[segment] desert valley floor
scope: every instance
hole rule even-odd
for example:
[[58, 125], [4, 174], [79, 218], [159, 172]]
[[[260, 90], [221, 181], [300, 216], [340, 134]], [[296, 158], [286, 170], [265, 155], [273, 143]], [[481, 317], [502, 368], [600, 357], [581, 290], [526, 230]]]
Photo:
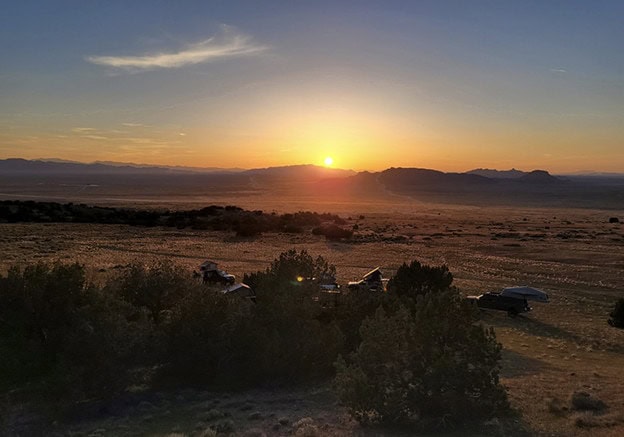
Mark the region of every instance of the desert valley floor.
[[[401, 264], [415, 259], [431, 265], [446, 264], [455, 277], [454, 284], [467, 296], [518, 284], [544, 289], [552, 298], [549, 304], [532, 303], [533, 312], [511, 319], [503, 312], [483, 313], [483, 322], [494, 327], [504, 348], [502, 378], [514, 408], [521, 412], [519, 428], [530, 434], [553, 435], [623, 435], [624, 427], [624, 332], [607, 325], [608, 315], [618, 297], [624, 297], [624, 225], [608, 221], [622, 211], [567, 209], [457, 206], [403, 201], [369, 204], [284, 202], [242, 197], [228, 202], [246, 208], [282, 212], [308, 210], [337, 213], [358, 227], [351, 242], [328, 242], [320, 235], [267, 233], [255, 239], [236, 238], [232, 233], [90, 224], [0, 224], [1, 269], [41, 261], [79, 262], [87, 265], [91, 281], [100, 281], [132, 262], [166, 258], [193, 271], [203, 259], [212, 259], [239, 278], [245, 273], [265, 269], [278, 254], [291, 248], [304, 249], [314, 255], [322, 255], [337, 267], [339, 284], [358, 278], [377, 265], [388, 278]], [[287, 415], [290, 424], [308, 416], [328, 434], [340, 435], [363, 432], [349, 420], [327, 391], [317, 387], [309, 393], [282, 393], [284, 406], [266, 399], [266, 393], [235, 395], [221, 406], [230, 405], [240, 433], [252, 429], [272, 435], [286, 434], [287, 427], [276, 430], [274, 426], [278, 416]], [[168, 414], [138, 412], [133, 420], [110, 419], [79, 423], [68, 431], [86, 435], [100, 429], [99, 435], [140, 434], [147, 429], [151, 435], [166, 435], [177, 432], [193, 434], [198, 409], [219, 403], [208, 395], [198, 396], [186, 404], [168, 407]], [[584, 391], [604, 401], [609, 407], [602, 415], [569, 411], [569, 398], [574, 391]], [[252, 403], [248, 410], [261, 412], [260, 420], [250, 420], [240, 405]], [[141, 414], [149, 418], [142, 423]]]

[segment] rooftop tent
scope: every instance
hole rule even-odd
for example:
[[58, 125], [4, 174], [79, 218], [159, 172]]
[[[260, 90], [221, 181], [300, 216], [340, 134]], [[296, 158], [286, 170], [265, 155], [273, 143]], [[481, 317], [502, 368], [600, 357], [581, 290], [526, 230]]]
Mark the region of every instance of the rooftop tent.
[[520, 286], [518, 287], [509, 287], [502, 290], [501, 295], [510, 297], [514, 297], [529, 300], [546, 303], [550, 302], [548, 294], [541, 290], [535, 288], [524, 286]]
[[368, 281], [381, 281], [382, 277], [382, 274], [379, 267], [377, 267], [369, 272], [363, 276], [363, 280]]

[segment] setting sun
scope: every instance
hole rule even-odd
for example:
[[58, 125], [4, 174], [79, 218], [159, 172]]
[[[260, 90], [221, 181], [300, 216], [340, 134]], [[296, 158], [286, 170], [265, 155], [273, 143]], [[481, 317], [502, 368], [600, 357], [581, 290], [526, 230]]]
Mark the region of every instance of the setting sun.
[[334, 161], [332, 157], [328, 156], [324, 158], [324, 164], [326, 167], [330, 167], [332, 166]]

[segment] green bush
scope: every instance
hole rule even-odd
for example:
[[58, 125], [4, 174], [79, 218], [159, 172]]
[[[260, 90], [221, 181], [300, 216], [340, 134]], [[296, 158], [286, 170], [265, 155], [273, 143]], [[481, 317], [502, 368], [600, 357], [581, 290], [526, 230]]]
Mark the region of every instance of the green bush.
[[[504, 405], [504, 393], [498, 384], [499, 348], [492, 333], [474, 324], [469, 307], [464, 306], [455, 290], [445, 290], [453, 279], [445, 268], [424, 268], [416, 263], [402, 267], [392, 280], [394, 293], [353, 293], [342, 297], [336, 308], [324, 308], [319, 301], [318, 278], [335, 275], [335, 267], [322, 258], [293, 250], [282, 253], [266, 270], [245, 276], [245, 281], [256, 290], [256, 303], [194, 282], [188, 272], [170, 263], [135, 264], [100, 288], [87, 283], [82, 265], [36, 265], [23, 269], [13, 268], [0, 279], [0, 380], [8, 386], [37, 382], [53, 396], [71, 399], [107, 396], [119, 392], [133, 382], [138, 369], [163, 369], [173, 382], [208, 383], [228, 388], [278, 381], [304, 381], [331, 375], [339, 353], [353, 353], [347, 361], [338, 361], [337, 390], [345, 403], [360, 421], [408, 424], [444, 421], [459, 423], [468, 416], [485, 417]], [[405, 289], [410, 279], [420, 285]]]
[[392, 300], [392, 297], [385, 293], [356, 292], [348, 292], [339, 296], [338, 303], [331, 311], [331, 316], [339, 326], [345, 338], [344, 343], [343, 354], [348, 354], [352, 352], [357, 348], [361, 341], [360, 330], [360, 326], [365, 319], [373, 316], [377, 308], [382, 304]]
[[320, 321], [321, 306], [313, 299], [318, 290], [313, 282], [296, 280], [336, 271], [322, 257], [314, 258], [304, 251], [298, 252], [291, 250], [280, 255], [266, 271], [245, 276], [245, 282], [253, 287], [257, 295], [255, 303], [241, 297], [223, 295], [216, 290], [203, 286], [190, 289], [172, 308], [167, 319], [162, 320], [161, 326], [166, 336], [166, 354], [163, 359], [166, 364], [167, 378], [189, 382], [215, 384], [226, 388], [246, 386], [271, 381], [300, 381], [330, 374], [333, 370], [333, 364], [342, 348], [343, 335], [334, 321]]
[[403, 263], [399, 268], [394, 276], [390, 280], [387, 287], [388, 291], [400, 296], [406, 296], [414, 298], [419, 295], [425, 294], [429, 292], [436, 292], [448, 289], [451, 286], [453, 279], [452, 275], [446, 266], [433, 267], [424, 265], [415, 260], [409, 264]]
[[147, 333], [151, 330], [145, 319], [140, 318], [130, 321], [129, 316], [135, 310], [113, 295], [102, 292], [85, 281], [85, 271], [81, 265], [53, 265], [38, 264], [24, 269], [11, 268], [6, 277], [0, 277], [0, 348], [3, 358], [0, 365], [0, 381], [10, 384], [18, 384], [23, 381], [40, 382], [49, 395], [76, 398], [87, 396], [106, 396], [124, 388], [128, 381], [128, 369], [145, 356]]
[[239, 223], [234, 226], [235, 231], [237, 236], [242, 237], [254, 237], [259, 235], [265, 230], [264, 227], [259, 219], [253, 216], [247, 216], [242, 218]]
[[335, 321], [321, 321], [321, 306], [313, 300], [311, 293], [290, 284], [268, 290], [259, 289], [253, 328], [257, 346], [255, 358], [261, 369], [264, 376], [268, 379], [290, 381], [298, 381], [331, 374], [333, 370], [333, 363], [342, 349], [344, 336]]
[[178, 303], [172, 311], [170, 317], [162, 326], [167, 337], [165, 362], [169, 365], [167, 376], [186, 381], [205, 383], [219, 381], [223, 386], [245, 382], [236, 380], [236, 375], [240, 375], [243, 379], [248, 378], [253, 365], [251, 350], [257, 346], [250, 344], [253, 334], [253, 327], [248, 325], [252, 316], [253, 303], [239, 298], [225, 296], [212, 288], [193, 288]]
[[108, 288], [112, 293], [116, 294], [139, 310], [146, 309], [155, 323], [159, 324], [163, 316], [175, 306], [191, 288], [198, 285], [192, 282], [191, 275], [182, 268], [167, 261], [159, 261], [148, 265], [135, 263], [108, 284]]
[[334, 362], [343, 345], [343, 335], [337, 323], [332, 320], [323, 320], [321, 316], [321, 307], [315, 299], [319, 292], [318, 285], [313, 281], [301, 280], [305, 278], [316, 278], [335, 275], [335, 267], [321, 257], [314, 258], [305, 251], [290, 250], [281, 254], [266, 271], [245, 276], [245, 282], [253, 287], [257, 295], [248, 335], [256, 336], [252, 342], [255, 346], [254, 358], [262, 375], [269, 379], [304, 379], [331, 373]]
[[53, 265], [37, 264], [21, 270], [16, 267], [10, 268], [6, 277], [0, 278], [0, 334], [4, 347], [13, 349], [14, 355], [6, 355], [9, 361], [13, 361], [11, 357], [19, 357], [20, 362], [6, 363], [2, 366], [13, 367], [15, 372], [27, 375], [44, 372], [56, 365], [64, 341], [79, 321], [78, 309], [86, 303], [89, 291], [85, 282], [85, 275], [83, 267], [77, 264], [69, 265]]
[[264, 272], [258, 272], [244, 275], [243, 282], [249, 285], [259, 294], [268, 293], [270, 297], [274, 290], [288, 286], [295, 286], [290, 290], [297, 290], [309, 292], [318, 291], [313, 284], [308, 281], [301, 281], [301, 279], [319, 278], [327, 276], [335, 276], [336, 271], [335, 266], [329, 264], [324, 258], [320, 256], [315, 259], [305, 250], [298, 252], [292, 248], [291, 250], [281, 253]]
[[160, 353], [162, 340], [158, 332], [153, 327], [153, 323], [146, 317], [136, 318], [134, 308], [116, 297], [99, 290], [93, 290], [88, 302], [78, 310], [78, 322], [63, 342], [63, 350], [56, 375], [61, 378], [53, 388], [55, 393], [64, 393], [71, 398], [78, 399], [93, 397], [107, 397], [123, 391], [133, 380], [133, 372], [137, 367], [154, 364]]
[[619, 328], [624, 328], [624, 298], [620, 298], [616, 303], [613, 310], [610, 314], [610, 318], [608, 321], [609, 325]]
[[353, 234], [353, 230], [349, 229], [345, 229], [335, 224], [326, 224], [319, 227], [314, 228], [311, 232], [315, 235], [324, 235], [327, 240], [336, 241], [343, 239], [350, 239]]
[[450, 427], [470, 421], [489, 418], [507, 409], [506, 393], [499, 383], [500, 346], [496, 341], [494, 332], [474, 323], [471, 310], [454, 290], [423, 294], [418, 298], [413, 308], [401, 305], [391, 314], [380, 307], [374, 316], [361, 325], [362, 343], [347, 361], [339, 359], [336, 364], [337, 372], [335, 384], [338, 395], [356, 419], [365, 424], [388, 424], [419, 429], [424, 428]]

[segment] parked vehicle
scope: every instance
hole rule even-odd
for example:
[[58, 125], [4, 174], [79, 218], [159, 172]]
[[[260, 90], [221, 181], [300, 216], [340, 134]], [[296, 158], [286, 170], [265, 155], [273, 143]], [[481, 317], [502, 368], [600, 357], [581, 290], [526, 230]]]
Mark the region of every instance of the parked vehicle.
[[477, 296], [468, 296], [466, 300], [473, 302], [481, 309], [491, 309], [495, 310], [506, 311], [510, 317], [514, 317], [521, 313], [532, 311], [531, 308], [528, 304], [527, 300], [521, 298], [505, 296], [500, 293], [490, 292]]

